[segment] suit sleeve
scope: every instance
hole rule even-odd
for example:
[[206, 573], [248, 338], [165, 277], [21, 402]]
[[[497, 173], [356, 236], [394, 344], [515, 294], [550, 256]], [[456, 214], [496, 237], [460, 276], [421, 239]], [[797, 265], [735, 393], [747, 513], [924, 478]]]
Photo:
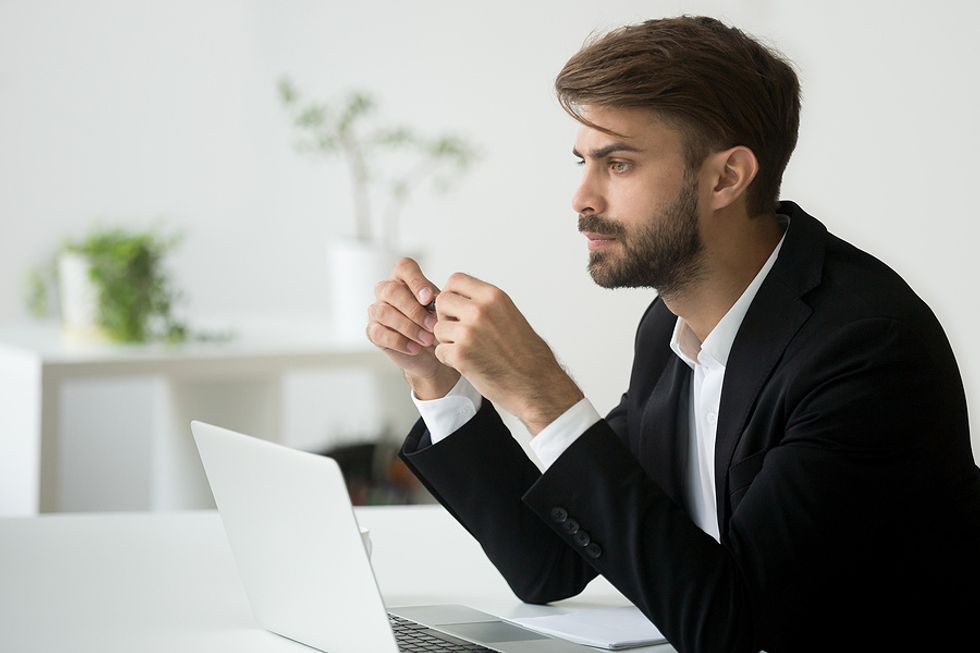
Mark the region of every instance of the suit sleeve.
[[[597, 575], [597, 571], [563, 541], [523, 502], [522, 497], [542, 475], [513, 438], [490, 402], [484, 400], [476, 416], [445, 440], [432, 445], [423, 420], [418, 420], [403, 445], [400, 456], [438, 501], [476, 538], [489, 558], [521, 600], [531, 603], [544, 603], [576, 595]], [[606, 418], [625, 430], [626, 394], [621, 403]]]

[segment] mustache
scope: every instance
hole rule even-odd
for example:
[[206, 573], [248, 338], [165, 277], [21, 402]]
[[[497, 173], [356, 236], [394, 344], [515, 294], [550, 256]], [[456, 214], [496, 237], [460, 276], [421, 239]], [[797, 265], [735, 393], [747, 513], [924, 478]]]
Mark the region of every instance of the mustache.
[[578, 230], [581, 232], [590, 232], [618, 238], [625, 234], [625, 229], [620, 223], [609, 220], [602, 216], [589, 213], [591, 214], [579, 214], [578, 223]]

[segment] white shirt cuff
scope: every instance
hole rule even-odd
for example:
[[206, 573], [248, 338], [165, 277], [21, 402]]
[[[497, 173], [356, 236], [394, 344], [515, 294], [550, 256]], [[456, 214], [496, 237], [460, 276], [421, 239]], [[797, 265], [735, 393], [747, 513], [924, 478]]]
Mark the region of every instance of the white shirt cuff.
[[530, 446], [543, 465], [546, 471], [582, 434], [601, 419], [594, 407], [588, 399], [584, 398], [571, 407], [531, 439]]
[[450, 435], [474, 417], [482, 404], [482, 396], [465, 377], [460, 376], [458, 381], [445, 397], [431, 400], [420, 400], [411, 392], [412, 398], [429, 432], [432, 444], [436, 444]]

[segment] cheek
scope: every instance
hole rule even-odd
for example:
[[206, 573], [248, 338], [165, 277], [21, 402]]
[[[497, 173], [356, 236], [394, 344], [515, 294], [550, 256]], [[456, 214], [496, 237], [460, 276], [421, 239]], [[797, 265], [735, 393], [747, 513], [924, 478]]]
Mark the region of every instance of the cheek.
[[646, 221], [659, 213], [676, 198], [681, 185], [673, 179], [666, 178], [662, 175], [646, 174], [648, 175], [634, 175], [629, 179], [619, 179], [616, 193], [610, 195], [610, 216], [632, 224]]

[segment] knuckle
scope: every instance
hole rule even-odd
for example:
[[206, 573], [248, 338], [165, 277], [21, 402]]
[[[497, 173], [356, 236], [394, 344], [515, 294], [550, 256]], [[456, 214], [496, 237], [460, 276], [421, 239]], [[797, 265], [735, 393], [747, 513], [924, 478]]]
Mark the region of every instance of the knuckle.
[[376, 340], [377, 344], [386, 348], [393, 349], [398, 348], [399, 342], [399, 337], [391, 331], [379, 326], [379, 327], [376, 333]]
[[394, 299], [396, 292], [397, 288], [397, 284], [393, 282], [388, 282], [382, 287], [380, 291], [379, 298], [385, 302], [390, 302]]
[[376, 336], [380, 342], [389, 347], [396, 343], [397, 343], [397, 334], [380, 324], [378, 324]]
[[386, 331], [383, 337], [383, 344], [386, 348], [400, 351], [404, 350], [404, 345], [403, 338], [391, 331]]
[[448, 345], [444, 344], [440, 344], [435, 347], [434, 352], [435, 357], [442, 363], [446, 365], [450, 365], [449, 355], [450, 351]]
[[455, 272], [449, 276], [448, 281], [450, 283], [456, 284], [460, 283], [464, 280], [466, 275], [460, 272]]
[[488, 292], [489, 297], [491, 302], [496, 303], [500, 303], [507, 300], [507, 295], [499, 287], [491, 286]]
[[394, 269], [397, 273], [404, 274], [409, 273], [417, 269], [417, 264], [411, 257], [401, 257], [396, 261]]

